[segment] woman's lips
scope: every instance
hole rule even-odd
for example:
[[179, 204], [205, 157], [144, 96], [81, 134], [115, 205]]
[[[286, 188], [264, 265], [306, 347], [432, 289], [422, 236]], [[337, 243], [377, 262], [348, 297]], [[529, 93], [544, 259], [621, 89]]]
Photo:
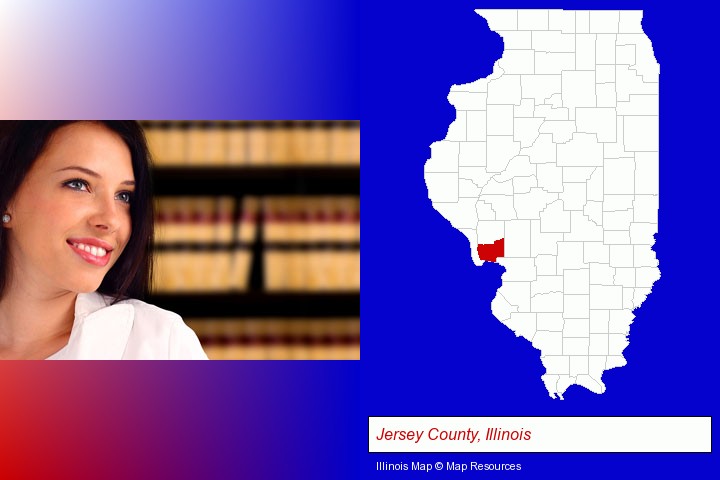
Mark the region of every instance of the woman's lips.
[[80, 242], [73, 240], [68, 240], [67, 243], [74, 252], [79, 255], [82, 259], [91, 264], [102, 267], [107, 265], [110, 259], [111, 248], [109, 249], [96, 245], [107, 245], [105, 242], [93, 241], [92, 244], [90, 242], [86, 243]]

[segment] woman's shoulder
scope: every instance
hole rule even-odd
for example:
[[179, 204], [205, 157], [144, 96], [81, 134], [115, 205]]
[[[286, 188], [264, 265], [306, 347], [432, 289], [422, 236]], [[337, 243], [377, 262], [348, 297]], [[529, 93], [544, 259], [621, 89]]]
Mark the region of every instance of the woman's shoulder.
[[111, 296], [96, 292], [88, 294], [82, 294], [78, 296], [78, 309], [76, 305], [76, 316], [84, 317], [90, 314], [105, 314], [117, 310], [124, 311], [122, 310], [132, 311], [133, 321], [138, 323], [142, 326], [159, 330], [169, 329], [180, 325], [184, 325], [182, 318], [176, 313], [138, 299], [128, 298], [117, 301]]
[[176, 313], [138, 299], [129, 298], [117, 302], [116, 304], [125, 305], [129, 305], [133, 307], [135, 313], [135, 317], [163, 325], [170, 326], [177, 324], [184, 324], [181, 316]]
[[132, 308], [132, 326], [124, 358], [147, 358], [156, 354], [151, 352], [162, 352], [159, 356], [171, 359], [207, 359], [195, 332], [187, 326], [178, 314], [138, 299], [124, 299], [113, 304], [113, 298], [103, 295], [102, 300], [107, 308], [117, 305], [128, 306]]

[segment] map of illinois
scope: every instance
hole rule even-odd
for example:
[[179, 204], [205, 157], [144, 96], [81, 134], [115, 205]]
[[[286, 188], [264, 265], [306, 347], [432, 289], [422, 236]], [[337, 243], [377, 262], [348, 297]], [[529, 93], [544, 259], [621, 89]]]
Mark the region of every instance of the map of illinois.
[[538, 349], [546, 373], [541, 377], [551, 397], [558, 398], [573, 384], [599, 394], [604, 392], [603, 372], [627, 364], [623, 355], [636, 309], [644, 302], [661, 273], [653, 246], [658, 228], [659, 188], [659, 69], [650, 40], [641, 29], [642, 11], [476, 10], [504, 42], [504, 52], [489, 76], [468, 84], [451, 86], [448, 99], [458, 112], [444, 140], [431, 144], [431, 158], [425, 163], [425, 180], [433, 207], [469, 239], [472, 259], [480, 267], [486, 260], [506, 267], [491, 308], [494, 317]]

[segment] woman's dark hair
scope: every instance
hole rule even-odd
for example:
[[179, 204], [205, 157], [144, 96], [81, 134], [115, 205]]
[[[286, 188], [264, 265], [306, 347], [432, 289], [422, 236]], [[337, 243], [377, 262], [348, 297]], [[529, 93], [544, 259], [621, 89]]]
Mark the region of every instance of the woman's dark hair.
[[[152, 272], [152, 247], [154, 220], [150, 170], [150, 158], [142, 127], [136, 121], [100, 121], [95, 123], [101, 124], [121, 137], [129, 149], [135, 181], [135, 190], [130, 208], [132, 229], [130, 238], [123, 253], [106, 275], [98, 289], [100, 293], [112, 296], [115, 302], [129, 297], [144, 299], [148, 293]], [[0, 214], [4, 213], [9, 203], [19, 188], [32, 165], [42, 152], [54, 132], [74, 121], [0, 121]], [[8, 281], [8, 254], [7, 229], [0, 228], [0, 298]]]

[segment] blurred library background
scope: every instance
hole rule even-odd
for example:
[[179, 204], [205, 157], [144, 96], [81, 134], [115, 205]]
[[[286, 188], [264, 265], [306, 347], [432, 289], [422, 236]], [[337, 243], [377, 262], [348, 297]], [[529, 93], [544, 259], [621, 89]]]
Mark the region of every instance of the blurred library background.
[[153, 159], [156, 209], [155, 268], [150, 302], [179, 314], [197, 334], [210, 359], [359, 359], [360, 351], [360, 196], [360, 126], [358, 121], [142, 121]]

